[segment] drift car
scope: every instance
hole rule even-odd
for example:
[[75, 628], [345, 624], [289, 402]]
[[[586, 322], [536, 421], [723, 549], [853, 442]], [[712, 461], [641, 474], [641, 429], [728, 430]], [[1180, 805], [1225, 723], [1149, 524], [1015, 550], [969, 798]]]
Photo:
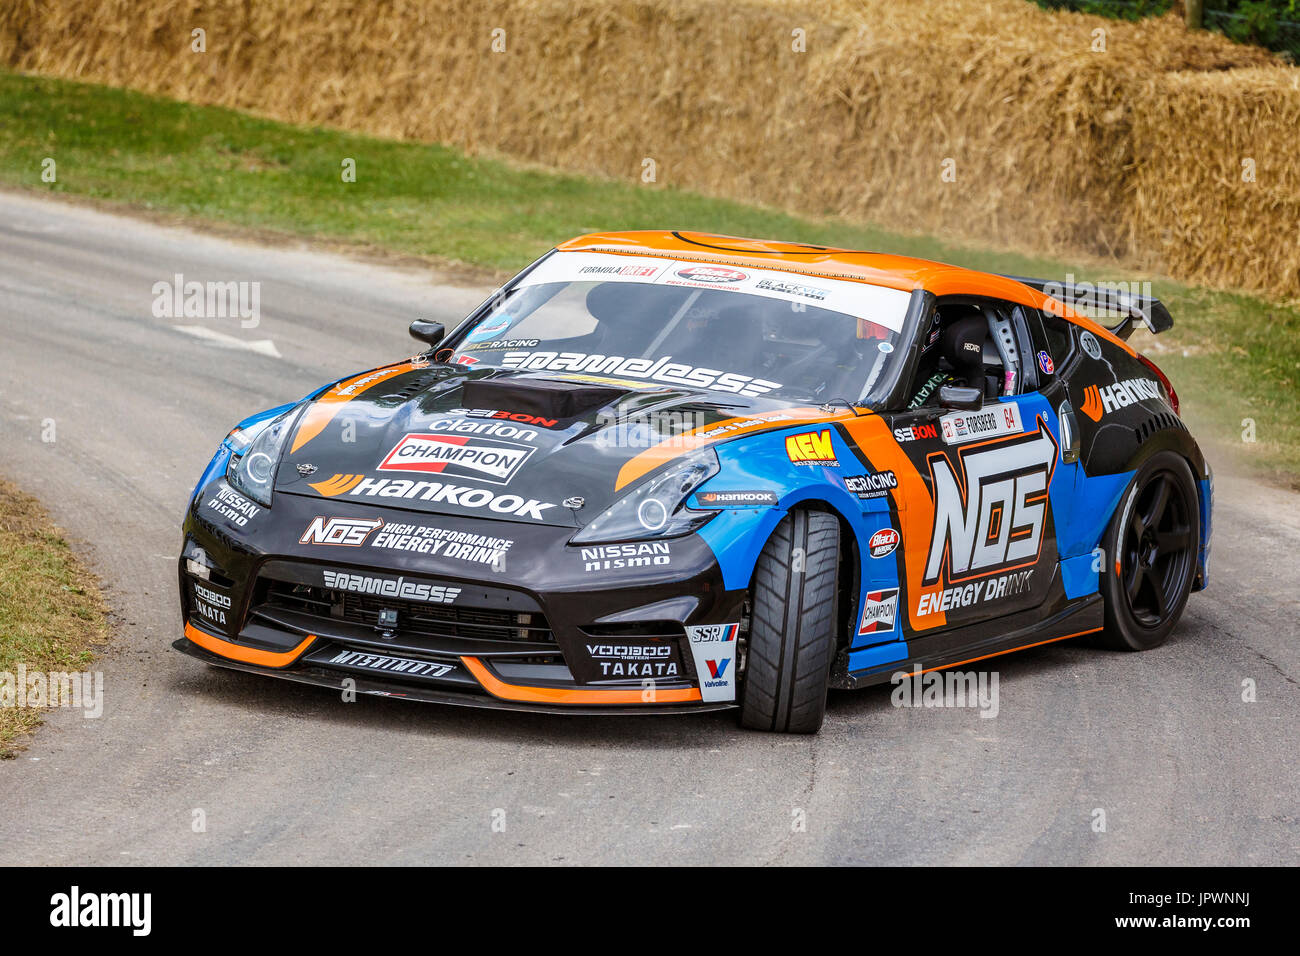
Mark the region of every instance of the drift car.
[[559, 712], [665, 712], [736, 708], [745, 727], [809, 733], [821, 726], [829, 688], [869, 687], [902, 670], [947, 668], [1083, 634], [1128, 651], [1161, 645], [1207, 574], [1212, 500], [1211, 470], [1182, 421], [1170, 381], [1125, 341], [1138, 323], [1157, 334], [1173, 323], [1155, 299], [1116, 294], [1100, 307], [1120, 317], [1108, 328], [1084, 315], [1090, 289], [981, 273], [913, 258], [680, 232], [593, 234], [564, 243], [513, 278], [452, 331], [417, 319], [410, 332], [429, 347], [417, 356], [352, 376], [240, 422], [222, 442], [189, 501], [179, 573], [185, 635], [173, 646], [208, 663], [337, 688], [428, 701]]

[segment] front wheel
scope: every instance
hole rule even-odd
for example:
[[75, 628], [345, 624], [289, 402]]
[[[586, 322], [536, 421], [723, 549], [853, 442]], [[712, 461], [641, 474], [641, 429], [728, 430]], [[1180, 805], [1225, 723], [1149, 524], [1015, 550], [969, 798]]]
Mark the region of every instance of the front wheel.
[[780, 522], [758, 558], [754, 579], [751, 621], [741, 693], [740, 723], [745, 727], [778, 732], [815, 733], [822, 724], [826, 706], [829, 672], [835, 649], [839, 562], [839, 522], [834, 516], [819, 512], [793, 511]]
[[1199, 509], [1195, 483], [1185, 458], [1167, 450], [1154, 455], [1138, 471], [1113, 518], [1105, 539], [1102, 578], [1106, 625], [1102, 643], [1120, 650], [1146, 650], [1162, 645], [1184, 610], [1193, 582], [1199, 538]]

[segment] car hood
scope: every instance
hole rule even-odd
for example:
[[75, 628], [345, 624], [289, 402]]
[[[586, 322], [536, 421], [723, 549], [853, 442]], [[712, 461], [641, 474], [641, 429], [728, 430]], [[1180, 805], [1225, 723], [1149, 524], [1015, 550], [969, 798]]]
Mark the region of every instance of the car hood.
[[796, 406], [787, 402], [597, 378], [490, 369], [476, 370], [414, 359], [344, 379], [319, 394], [302, 409], [278, 469], [276, 491], [390, 508], [577, 527], [589, 523], [639, 478], [697, 447], [786, 422]]

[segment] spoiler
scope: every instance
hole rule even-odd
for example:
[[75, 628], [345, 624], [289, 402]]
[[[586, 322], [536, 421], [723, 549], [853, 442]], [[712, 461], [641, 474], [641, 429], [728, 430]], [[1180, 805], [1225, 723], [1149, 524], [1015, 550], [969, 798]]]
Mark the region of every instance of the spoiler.
[[1065, 282], [1008, 275], [1003, 277], [1020, 283], [1074, 307], [1123, 314], [1122, 321], [1106, 328], [1122, 340], [1127, 340], [1140, 320], [1152, 334], [1158, 334], [1173, 327], [1172, 316], [1166, 306], [1156, 298], [1107, 288], [1102, 285], [1084, 282]]

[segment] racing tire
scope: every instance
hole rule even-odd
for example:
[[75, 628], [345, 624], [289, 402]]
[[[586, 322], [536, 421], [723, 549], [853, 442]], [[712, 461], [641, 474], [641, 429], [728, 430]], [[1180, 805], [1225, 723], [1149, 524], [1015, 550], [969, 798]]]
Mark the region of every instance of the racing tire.
[[779, 523], [761, 552], [756, 565], [751, 601], [751, 619], [741, 691], [740, 725], [748, 728], [785, 733], [814, 733], [822, 726], [827, 700], [829, 673], [836, 645], [840, 532], [838, 518], [821, 512], [792, 511]]
[[1125, 494], [1104, 538], [1101, 590], [1105, 600], [1105, 627], [1098, 642], [1113, 649], [1135, 651], [1153, 649], [1164, 642], [1182, 614], [1190, 594], [1196, 570], [1200, 536], [1199, 501], [1192, 473], [1185, 459], [1172, 451], [1160, 451], [1140, 467]]

